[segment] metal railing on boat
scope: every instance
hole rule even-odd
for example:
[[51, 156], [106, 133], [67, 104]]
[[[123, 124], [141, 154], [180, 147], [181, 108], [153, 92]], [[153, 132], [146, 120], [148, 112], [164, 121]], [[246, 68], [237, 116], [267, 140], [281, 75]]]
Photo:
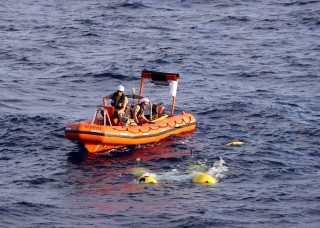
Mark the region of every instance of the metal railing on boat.
[[107, 109], [103, 107], [101, 107], [97, 109], [92, 120], [91, 125], [94, 125], [96, 123], [98, 115], [101, 114], [103, 114], [103, 125], [106, 126], [107, 126], [107, 119], [111, 127], [112, 125], [112, 123]]

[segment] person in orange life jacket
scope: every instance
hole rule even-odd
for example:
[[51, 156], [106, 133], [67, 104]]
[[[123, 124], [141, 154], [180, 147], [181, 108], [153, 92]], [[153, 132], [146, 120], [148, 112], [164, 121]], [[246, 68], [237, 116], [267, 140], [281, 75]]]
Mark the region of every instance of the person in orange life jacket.
[[110, 99], [111, 99], [111, 105], [115, 107], [115, 111], [113, 117], [114, 118], [119, 118], [117, 119], [121, 121], [122, 117], [124, 116], [126, 107], [128, 102], [128, 98], [124, 95], [124, 86], [120, 85], [118, 86], [117, 87], [117, 91], [111, 94], [106, 96], [103, 98], [103, 102], [104, 106], [107, 106], [107, 100]]
[[141, 125], [145, 123], [147, 123], [150, 121], [145, 117], [144, 113], [144, 109], [148, 106], [149, 102], [150, 102], [148, 98], [142, 98], [141, 103], [134, 106], [131, 112], [131, 117], [137, 125]]

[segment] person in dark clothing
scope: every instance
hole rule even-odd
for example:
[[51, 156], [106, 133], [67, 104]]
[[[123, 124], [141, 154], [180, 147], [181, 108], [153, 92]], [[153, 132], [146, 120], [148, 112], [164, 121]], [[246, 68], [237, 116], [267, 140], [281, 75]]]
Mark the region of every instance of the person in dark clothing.
[[110, 99], [111, 99], [111, 105], [115, 107], [115, 110], [113, 118], [116, 118], [121, 122], [122, 119], [125, 114], [126, 107], [128, 103], [128, 99], [124, 94], [124, 86], [120, 85], [118, 86], [117, 87], [117, 91], [111, 94], [106, 96], [103, 98], [103, 102], [104, 106], [107, 106], [107, 100]]
[[131, 117], [137, 125], [141, 125], [145, 123], [147, 123], [150, 121], [145, 117], [144, 113], [144, 109], [148, 106], [149, 102], [150, 102], [148, 98], [143, 98], [141, 101], [141, 103], [134, 106], [131, 112]]

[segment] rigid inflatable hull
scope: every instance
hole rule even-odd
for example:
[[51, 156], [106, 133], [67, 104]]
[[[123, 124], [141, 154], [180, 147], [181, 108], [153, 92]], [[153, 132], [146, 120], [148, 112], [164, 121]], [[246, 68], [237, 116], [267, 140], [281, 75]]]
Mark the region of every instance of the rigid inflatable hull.
[[145, 124], [142, 126], [105, 126], [97, 124], [91, 124], [92, 120], [88, 120], [81, 122], [72, 123], [66, 126], [65, 133], [66, 137], [71, 140], [81, 141], [89, 152], [99, 152], [109, 150], [111, 149], [124, 147], [130, 145], [145, 144], [155, 142], [170, 136], [171, 135], [194, 130], [196, 126], [196, 121], [194, 116], [183, 112], [179, 115], [170, 117], [151, 123]]

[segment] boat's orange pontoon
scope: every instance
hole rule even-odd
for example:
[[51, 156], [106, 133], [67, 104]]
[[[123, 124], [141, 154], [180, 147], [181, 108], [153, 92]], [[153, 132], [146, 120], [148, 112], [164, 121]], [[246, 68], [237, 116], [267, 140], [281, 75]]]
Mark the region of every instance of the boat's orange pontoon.
[[[144, 81], [146, 79], [150, 79], [150, 81], [156, 85], [166, 86], [170, 86], [170, 93], [172, 97], [171, 114], [163, 114], [163, 108], [159, 105], [150, 103], [150, 113], [148, 115], [150, 122], [141, 126], [134, 125], [130, 126], [123, 126], [113, 119], [114, 107], [112, 106], [103, 106], [96, 110], [93, 119], [68, 124], [65, 129], [65, 134], [68, 139], [82, 142], [89, 152], [99, 152], [131, 145], [144, 144], [155, 142], [174, 134], [179, 134], [183, 132], [194, 130], [196, 126], [196, 120], [193, 115], [183, 112], [177, 115], [174, 115], [174, 108], [176, 100], [176, 94], [178, 82], [180, 78], [178, 74], [156, 72], [143, 70], [141, 76], [140, 91], [139, 95], [131, 94], [133, 95], [125, 95], [129, 98], [138, 99], [138, 104], [143, 97]], [[128, 106], [128, 111], [132, 106], [132, 104]]]

